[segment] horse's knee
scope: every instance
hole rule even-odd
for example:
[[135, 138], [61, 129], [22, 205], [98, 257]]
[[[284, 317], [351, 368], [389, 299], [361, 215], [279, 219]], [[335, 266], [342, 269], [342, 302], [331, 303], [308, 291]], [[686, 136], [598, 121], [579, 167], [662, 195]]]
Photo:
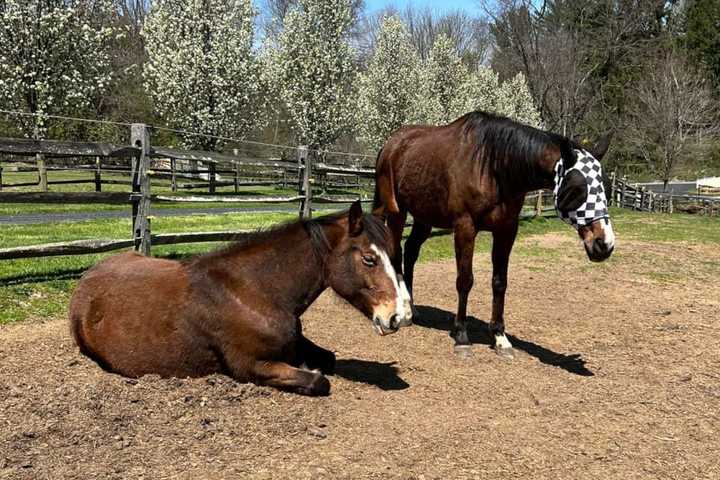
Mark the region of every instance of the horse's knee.
[[505, 294], [507, 287], [507, 279], [505, 276], [495, 275], [492, 279], [492, 287], [493, 293], [497, 295], [501, 295]]
[[457, 276], [456, 283], [456, 287], [459, 293], [465, 293], [469, 292], [472, 288], [474, 283], [474, 276], [471, 271], [470, 272], [462, 273]]

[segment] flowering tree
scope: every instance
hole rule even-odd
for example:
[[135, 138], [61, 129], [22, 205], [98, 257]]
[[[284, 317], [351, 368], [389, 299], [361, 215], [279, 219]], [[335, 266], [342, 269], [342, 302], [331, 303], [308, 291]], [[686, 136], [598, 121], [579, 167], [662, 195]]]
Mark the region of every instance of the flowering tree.
[[113, 32], [112, 28], [105, 24], [112, 16], [112, 0], [5, 0], [0, 3], [0, 103], [3, 107], [32, 113], [37, 115], [20, 120], [25, 135], [43, 139], [47, 132], [47, 115], [72, 113], [88, 106], [92, 97], [107, 87], [110, 80], [108, 48]]
[[538, 128], [542, 127], [541, 117], [530, 92], [525, 77], [522, 73], [518, 73], [515, 77], [503, 83], [498, 93], [497, 112], [501, 114], [509, 117], [517, 121]]
[[446, 124], [473, 109], [473, 85], [471, 81], [470, 73], [458, 55], [451, 39], [444, 34], [440, 34], [436, 38], [423, 69], [422, 93], [423, 103], [421, 108], [423, 119], [429, 124]]
[[477, 71], [469, 75], [465, 88], [470, 99], [471, 106], [471, 110], [480, 110], [490, 112], [501, 113], [501, 88], [498, 74], [492, 69], [484, 66], [480, 66]]
[[[258, 124], [259, 113], [262, 109], [262, 92], [259, 62], [253, 52], [253, 30], [256, 13], [250, 0], [156, 0], [143, 30], [148, 58], [145, 68], [146, 87], [154, 101], [159, 114], [168, 123], [182, 129], [207, 135], [233, 137], [243, 137]], [[217, 150], [224, 142], [216, 138], [188, 135], [184, 137], [186, 147]]]
[[298, 0], [298, 5], [288, 12], [283, 23], [284, 29], [278, 37], [276, 46], [270, 47], [268, 67], [277, 89], [294, 123], [298, 141], [316, 149], [323, 149], [337, 140], [353, 124], [353, 80], [354, 70], [353, 61], [354, 53], [348, 42], [348, 38], [352, 24], [351, 0]]
[[367, 69], [359, 78], [358, 113], [357, 126], [363, 140], [374, 148], [379, 148], [393, 131], [405, 124], [415, 121], [420, 97], [417, 87], [420, 81], [420, 58], [411, 43], [409, 34], [401, 20], [394, 15], [383, 20], [376, 42], [375, 49]]

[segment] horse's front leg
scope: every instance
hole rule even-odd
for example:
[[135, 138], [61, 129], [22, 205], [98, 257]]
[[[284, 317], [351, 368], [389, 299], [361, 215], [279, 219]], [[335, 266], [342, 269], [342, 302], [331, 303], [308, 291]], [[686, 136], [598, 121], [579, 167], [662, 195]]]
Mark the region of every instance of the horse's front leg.
[[472, 220], [468, 215], [456, 223], [454, 229], [454, 238], [457, 272], [456, 286], [458, 294], [458, 308], [451, 334], [455, 341], [455, 350], [458, 355], [465, 356], [469, 355], [471, 345], [467, 331], [467, 320], [466, 316], [468, 296], [474, 282], [472, 266], [475, 238], [477, 231]]
[[317, 345], [302, 335], [300, 335], [297, 348], [300, 364], [311, 370], [319, 369], [324, 375], [331, 375], [335, 372], [336, 357], [334, 353]]
[[505, 229], [493, 231], [492, 261], [493, 265], [492, 285], [493, 299], [492, 316], [489, 328], [491, 335], [494, 339], [496, 353], [504, 357], [509, 358], [513, 358], [513, 350], [510, 342], [505, 335], [504, 314], [505, 296], [507, 285], [507, 278], [509, 259], [510, 254], [517, 234], [518, 224], [516, 223]]
[[329, 394], [330, 390], [330, 384], [327, 378], [320, 373], [294, 367], [286, 363], [277, 361], [256, 361], [252, 367], [252, 371], [255, 383], [274, 387], [279, 389], [291, 391], [305, 395], [314, 396], [324, 396]]

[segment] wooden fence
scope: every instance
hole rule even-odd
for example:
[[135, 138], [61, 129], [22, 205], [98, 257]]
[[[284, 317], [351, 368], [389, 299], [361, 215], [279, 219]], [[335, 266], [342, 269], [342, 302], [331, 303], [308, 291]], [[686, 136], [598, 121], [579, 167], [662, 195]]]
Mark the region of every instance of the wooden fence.
[[[16, 171], [38, 171], [38, 182], [3, 183], [0, 166], [0, 203], [130, 204], [132, 209], [132, 232], [129, 240], [98, 239], [0, 249], [0, 259], [5, 259], [95, 253], [132, 247], [146, 254], [150, 254], [152, 244], [168, 244], [232, 240], [239, 232], [215, 232], [154, 234], [151, 229], [150, 205], [154, 203], [173, 202], [251, 204], [255, 203], [298, 204], [300, 217], [310, 218], [313, 205], [320, 203], [346, 203], [359, 199], [367, 203], [371, 198], [357, 194], [328, 194], [332, 188], [356, 189], [372, 185], [375, 170], [344, 165], [335, 165], [324, 162], [318, 154], [304, 147], [297, 147], [296, 159], [265, 159], [211, 152], [183, 150], [152, 146], [147, 125], [134, 123], [131, 128], [131, 145], [115, 145], [99, 143], [47, 141], [0, 138], [0, 154], [35, 158], [37, 168], [17, 167]], [[295, 189], [295, 193], [280, 195], [238, 195], [241, 187], [269, 185]], [[47, 172], [67, 170], [91, 172], [94, 178], [48, 181]], [[46, 185], [94, 183], [94, 192], [49, 192]], [[68, 167], [46, 167], [45, 157], [62, 158], [74, 165]], [[171, 194], [155, 194], [151, 187], [159, 181], [170, 181]], [[129, 192], [103, 191], [103, 185], [127, 185]], [[34, 192], [6, 190], [26, 186], [39, 186], [42, 191]], [[191, 190], [199, 188], [207, 189], [207, 194], [177, 194], [181, 190]], [[128, 180], [103, 178], [103, 173], [128, 176]], [[233, 194], [217, 192], [220, 187], [233, 187]], [[180, 168], [179, 161], [188, 164], [191, 168]], [[193, 180], [192, 184], [183, 184], [179, 180]], [[221, 180], [220, 175], [229, 175], [230, 180]], [[197, 166], [201, 164], [207, 165], [207, 170], [202, 170]], [[169, 165], [157, 167], [164, 162]]]
[[667, 193], [658, 193], [629, 182], [626, 177], [619, 177], [613, 172], [610, 177], [610, 190], [609, 201], [611, 205], [622, 208], [627, 208], [638, 211], [671, 213], [676, 212], [681, 212], [712, 216], [720, 216], [720, 198], [698, 194], [694, 195]]
[[[131, 126], [130, 145], [0, 138], [0, 153], [23, 157], [35, 157], [36, 167], [28, 167], [26, 162], [13, 170], [21, 172], [38, 171], [37, 182], [3, 183], [2, 170], [0, 165], [0, 203], [130, 204], [132, 209], [132, 231], [129, 240], [97, 239], [0, 249], [0, 259], [8, 259], [96, 253], [132, 247], [148, 255], [152, 245], [234, 240], [239, 232], [152, 233], [150, 209], [152, 203], [175, 202], [248, 204], [297, 203], [301, 218], [310, 217], [314, 203], [347, 203], [359, 198], [366, 203], [372, 199], [356, 194], [330, 194], [333, 188], [350, 189], [372, 188], [374, 179], [374, 169], [328, 163], [305, 147], [296, 147], [296, 159], [278, 158], [256, 158], [235, 154], [183, 150], [152, 146], [148, 128], [143, 123]], [[626, 178], [618, 178], [613, 172], [609, 180], [609, 204], [619, 207], [651, 212], [683, 211], [708, 215], [720, 215], [720, 199], [706, 196], [662, 194], [632, 185]], [[537, 191], [527, 195], [524, 217], [555, 215], [551, 191]], [[286, 195], [239, 195], [241, 187], [268, 185], [284, 188]], [[95, 192], [48, 192], [47, 185], [93, 183]], [[47, 172], [68, 170], [92, 173], [92, 178], [48, 181]], [[46, 166], [45, 157], [62, 158], [71, 166]], [[151, 186], [168, 181], [170, 194], [154, 193]], [[103, 185], [121, 185], [130, 187], [127, 192], [103, 191]], [[39, 186], [42, 191], [34, 192], [6, 190], [26, 186]], [[207, 194], [179, 194], [179, 192], [201, 189], [207, 189]], [[232, 195], [217, 189], [232, 187]], [[118, 175], [128, 176], [128, 180], [117, 180]], [[287, 188], [294, 188], [293, 194], [287, 194]]]

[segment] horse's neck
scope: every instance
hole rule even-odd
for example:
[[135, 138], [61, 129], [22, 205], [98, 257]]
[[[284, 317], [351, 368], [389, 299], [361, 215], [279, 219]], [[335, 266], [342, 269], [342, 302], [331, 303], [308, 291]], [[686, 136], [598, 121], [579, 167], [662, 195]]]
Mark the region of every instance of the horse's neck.
[[229, 261], [243, 266], [237, 274], [241, 276], [236, 283], [240, 289], [250, 281], [277, 306], [298, 316], [304, 312], [309, 306], [326, 288], [323, 272], [323, 259], [318, 257], [306, 231], [301, 227], [273, 240], [267, 244], [259, 245], [249, 250], [238, 250]]

